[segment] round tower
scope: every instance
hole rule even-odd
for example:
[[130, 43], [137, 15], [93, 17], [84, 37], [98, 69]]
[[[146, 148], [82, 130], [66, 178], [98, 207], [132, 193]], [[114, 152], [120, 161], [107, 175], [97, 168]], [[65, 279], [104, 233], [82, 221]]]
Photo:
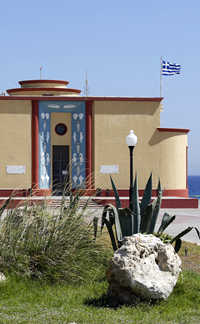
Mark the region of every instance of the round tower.
[[26, 96], [30, 97], [35, 96], [54, 96], [58, 97], [59, 96], [80, 96], [81, 90], [69, 88], [66, 87], [69, 83], [68, 81], [54, 80], [43, 80], [39, 79], [41, 80], [29, 80], [19, 81], [19, 83], [21, 87], [19, 88], [8, 89], [7, 91], [8, 95], [13, 96]]

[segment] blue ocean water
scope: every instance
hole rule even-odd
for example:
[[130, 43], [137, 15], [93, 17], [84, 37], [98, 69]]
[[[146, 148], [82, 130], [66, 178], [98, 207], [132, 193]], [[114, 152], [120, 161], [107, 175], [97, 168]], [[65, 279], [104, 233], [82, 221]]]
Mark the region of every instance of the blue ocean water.
[[200, 176], [188, 176], [188, 183], [189, 195], [190, 197], [194, 197], [200, 199]]

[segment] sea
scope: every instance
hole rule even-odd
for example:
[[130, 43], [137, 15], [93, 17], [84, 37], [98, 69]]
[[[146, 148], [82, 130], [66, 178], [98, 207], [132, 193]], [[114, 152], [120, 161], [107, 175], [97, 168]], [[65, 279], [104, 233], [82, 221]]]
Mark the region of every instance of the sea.
[[200, 176], [196, 176], [193, 175], [189, 176], [188, 177], [188, 185], [189, 193], [189, 197], [193, 197], [199, 199], [200, 199]]

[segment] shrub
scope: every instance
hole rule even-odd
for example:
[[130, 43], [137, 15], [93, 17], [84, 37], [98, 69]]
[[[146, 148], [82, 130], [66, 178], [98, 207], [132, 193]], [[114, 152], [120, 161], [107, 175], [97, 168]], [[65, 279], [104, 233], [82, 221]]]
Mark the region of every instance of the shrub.
[[[65, 200], [63, 196], [61, 206], [53, 212], [46, 206], [48, 204], [40, 205], [27, 206], [7, 211], [5, 215], [0, 220], [0, 267], [1, 271], [15, 273], [20, 276], [54, 281], [57, 280], [64, 280], [72, 283], [82, 281], [90, 275], [91, 279], [98, 276], [97, 267], [100, 274], [103, 264], [107, 261], [105, 249], [100, 244], [95, 242], [93, 235], [93, 229], [91, 225], [86, 223], [83, 217], [87, 207], [87, 202], [83, 209], [79, 208], [80, 193], [76, 193], [75, 195], [70, 197], [70, 203], [68, 207], [65, 207]], [[0, 211], [3, 212], [5, 208], [3, 207]]]
[[[106, 225], [111, 240], [112, 246], [114, 251], [118, 249], [122, 244], [124, 236], [130, 236], [137, 233], [142, 233], [153, 234], [161, 238], [164, 242], [175, 243], [175, 251], [178, 252], [181, 246], [181, 237], [187, 234], [194, 228], [199, 238], [200, 238], [200, 233], [197, 227], [188, 227], [170, 240], [163, 232], [175, 219], [175, 215], [172, 216], [167, 213], [163, 215], [160, 226], [156, 234], [155, 229], [161, 205], [162, 197], [162, 188], [159, 180], [157, 188], [157, 197], [152, 202], [152, 174], [151, 174], [146, 185], [141, 201], [139, 200], [137, 174], [136, 174], [132, 195], [129, 200], [129, 208], [121, 208], [121, 203], [118, 191], [111, 177], [111, 182], [115, 197], [116, 207], [110, 204], [105, 206], [102, 214], [101, 229]], [[112, 230], [114, 226], [115, 231]]]

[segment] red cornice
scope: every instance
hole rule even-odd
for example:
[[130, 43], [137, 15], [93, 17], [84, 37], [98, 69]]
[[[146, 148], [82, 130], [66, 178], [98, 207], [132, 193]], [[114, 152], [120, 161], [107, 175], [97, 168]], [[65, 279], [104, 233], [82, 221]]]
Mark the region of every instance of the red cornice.
[[139, 97], [85, 97], [86, 100], [101, 101], [137, 101], [144, 102], [148, 101], [153, 102], [160, 102], [163, 98], [158, 97], [154, 97], [150, 98], [149, 97], [145, 98]]
[[191, 130], [187, 129], [173, 128], [157, 128], [158, 131], [163, 132], [178, 132], [181, 133], [179, 132], [183, 133], [187, 133]]
[[19, 92], [17, 93], [24, 92], [34, 92], [45, 91], [49, 92], [47, 91], [60, 92], [66, 92], [70, 93], [68, 92], [80, 93], [81, 91], [82, 90], [75, 89], [65, 88], [67, 89], [63, 88], [50, 88], [44, 87], [46, 88], [18, 88], [10, 89], [6, 90], [8, 94], [10, 94], [14, 92], [14, 93]]
[[53, 80], [48, 80], [41, 79], [37, 80], [26, 80], [17, 82], [21, 85], [26, 84], [42, 83], [48, 83], [61, 84], [65, 84], [65, 85], [69, 84], [69, 81]]
[[[126, 97], [84, 97], [82, 96], [78, 97], [68, 96], [70, 97], [54, 96], [6, 96], [0, 96], [0, 100], [36, 100], [43, 101], [41, 100], [48, 101], [123, 101], [150, 102], [160, 102], [163, 98], [158, 97], [154, 98], [150, 98]], [[59, 88], [53, 88], [54, 90]]]

